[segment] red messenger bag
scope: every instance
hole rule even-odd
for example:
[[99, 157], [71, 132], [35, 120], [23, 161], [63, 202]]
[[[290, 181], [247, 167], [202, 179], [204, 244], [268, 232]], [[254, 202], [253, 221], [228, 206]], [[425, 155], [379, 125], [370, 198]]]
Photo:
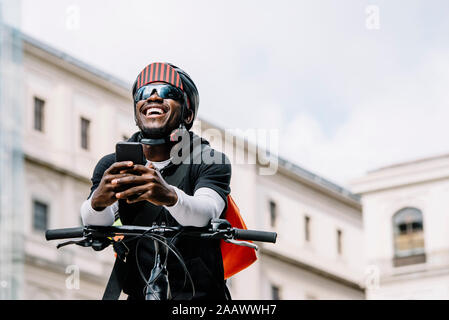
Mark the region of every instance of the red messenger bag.
[[[223, 260], [224, 272], [224, 279], [227, 279], [248, 267], [257, 260], [255, 249], [228, 243], [223, 240], [221, 240], [220, 246]], [[240, 213], [239, 209], [230, 195], [228, 195], [227, 198], [228, 206], [226, 211], [224, 217], [230, 223], [232, 227], [242, 229], [247, 229], [244, 221]]]

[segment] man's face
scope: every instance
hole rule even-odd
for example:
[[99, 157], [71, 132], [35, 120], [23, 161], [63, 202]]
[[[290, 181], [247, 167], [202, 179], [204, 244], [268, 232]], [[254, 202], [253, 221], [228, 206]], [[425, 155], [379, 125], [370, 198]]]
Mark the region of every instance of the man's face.
[[[164, 137], [171, 133], [171, 131], [178, 127], [181, 119], [182, 102], [171, 99], [164, 99], [159, 96], [155, 90], [152, 95], [146, 100], [141, 100], [136, 103], [136, 123], [145, 138], [151, 138], [155, 139]], [[152, 84], [163, 84], [163, 82], [155, 82]]]

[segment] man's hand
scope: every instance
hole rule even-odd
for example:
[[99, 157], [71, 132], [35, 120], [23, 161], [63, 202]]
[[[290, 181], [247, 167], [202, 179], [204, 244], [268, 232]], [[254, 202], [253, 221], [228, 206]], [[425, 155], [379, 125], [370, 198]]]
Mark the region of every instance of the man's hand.
[[130, 185], [137, 185], [115, 194], [117, 199], [126, 199], [127, 203], [133, 203], [146, 200], [156, 205], [161, 205], [172, 206], [177, 203], [178, 198], [174, 188], [165, 181], [158, 170], [152, 164], [148, 167], [141, 165], [135, 165], [131, 168], [126, 169], [126, 173], [135, 173], [135, 175], [130, 175], [122, 177], [117, 177], [112, 180], [111, 184], [122, 189]]
[[132, 176], [132, 173], [127, 173], [127, 169], [132, 168], [134, 162], [128, 161], [124, 161], [122, 162], [116, 162], [111, 165], [104, 173], [99, 185], [95, 191], [92, 198], [91, 203], [93, 209], [99, 211], [104, 209], [115, 202], [118, 199], [114, 196], [119, 190], [116, 184], [111, 183], [114, 179]]

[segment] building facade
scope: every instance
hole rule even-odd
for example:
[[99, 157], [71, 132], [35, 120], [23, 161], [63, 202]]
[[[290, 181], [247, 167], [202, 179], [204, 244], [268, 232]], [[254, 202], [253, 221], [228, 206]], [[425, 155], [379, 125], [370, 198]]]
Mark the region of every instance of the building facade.
[[277, 244], [259, 243], [258, 258], [257, 262], [232, 278], [230, 282], [231, 293], [234, 299], [364, 299], [364, 263], [360, 256], [363, 243], [361, 205], [357, 196], [323, 178], [279, 157], [266, 156], [266, 152], [262, 149], [239, 136], [232, 136], [231, 131], [223, 130], [204, 121], [192, 128], [210, 141], [213, 147], [224, 152], [232, 162], [231, 194], [245, 219], [248, 228], [278, 232]]
[[[137, 131], [132, 110], [131, 85], [119, 80], [37, 40], [21, 34], [23, 50], [23, 83], [25, 95], [22, 132], [23, 140], [23, 222], [21, 232], [23, 239], [22, 279], [20, 299], [100, 299], [113, 265], [114, 257], [111, 247], [99, 252], [75, 246], [69, 246], [56, 250], [56, 242], [45, 242], [44, 231], [48, 229], [81, 226], [79, 208], [88, 195], [91, 187], [90, 178], [96, 164], [101, 157], [114, 151], [116, 142], [124, 140]], [[257, 147], [207, 122], [198, 120], [193, 129], [210, 140], [212, 146], [226, 153], [234, 164], [231, 184], [232, 194], [244, 217], [248, 228], [275, 231], [279, 234], [277, 244], [259, 244], [258, 261], [231, 279], [229, 283], [234, 299], [364, 299], [364, 265], [360, 257], [363, 234], [361, 207], [358, 197], [320, 177], [278, 157], [266, 159]], [[272, 174], [262, 174], [263, 169], [274, 165], [276, 169]], [[243, 161], [238, 157], [243, 154], [247, 158]]]
[[449, 205], [449, 155], [442, 155], [398, 164], [372, 171], [351, 183], [353, 191], [362, 196], [364, 221], [365, 257], [371, 280], [367, 281], [366, 294], [368, 299], [449, 299], [449, 216], [447, 212]]
[[23, 298], [54, 299], [99, 299], [113, 265], [113, 253], [110, 248], [98, 253], [75, 245], [56, 250], [56, 242], [47, 242], [44, 238], [45, 229], [81, 226], [79, 208], [89, 194], [93, 169], [98, 160], [104, 155], [113, 152], [115, 147], [114, 141], [120, 141], [132, 134], [134, 121], [132, 111], [129, 106], [131, 99], [127, 85], [77, 61], [56, 50], [23, 35], [25, 102], [25, 116], [23, 129], [25, 168], [24, 218], [25, 252]]

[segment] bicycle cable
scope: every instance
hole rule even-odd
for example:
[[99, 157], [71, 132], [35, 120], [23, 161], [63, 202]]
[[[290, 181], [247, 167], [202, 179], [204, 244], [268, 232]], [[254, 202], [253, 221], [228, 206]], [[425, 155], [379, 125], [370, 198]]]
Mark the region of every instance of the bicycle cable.
[[[175, 239], [176, 241], [180, 234], [182, 234], [182, 230], [179, 230], [171, 239], [168, 245], [172, 247], [172, 248], [178, 255], [182, 257], [181, 253], [178, 250], [174, 244], [175, 241]], [[175, 299], [181, 292], [185, 287], [187, 280], [187, 274], [185, 270], [187, 270], [188, 269], [184, 268], [184, 278], [183, 283], [181, 287], [178, 291], [179, 291], [179, 293], [173, 296], [172, 299]], [[168, 255], [167, 253], [166, 258], [164, 263], [164, 267], [166, 267], [166, 264], [168, 259]], [[167, 239], [161, 236], [161, 237], [164, 242]], [[191, 280], [192, 288], [194, 288], [193, 283]], [[194, 295], [194, 293], [191, 298], [189, 299], [192, 299]]]
[[[165, 240], [166, 239], [162, 240], [159, 239], [153, 235], [144, 235], [146, 236], [143, 236], [151, 239], [157, 241], [163, 245], [167, 246], [174, 255], [176, 256], [184, 270], [184, 275], [185, 279], [184, 282], [183, 287], [185, 286], [186, 276], [187, 275], [192, 285], [192, 298], [195, 294], [195, 291], [193, 281], [188, 270], [185, 265], [182, 258], [177, 254], [175, 250], [166, 243]], [[138, 261], [138, 257], [136, 255], [136, 263], [138, 266], [139, 271], [141, 276], [144, 280], [146, 284], [144, 288], [144, 290], [155, 281], [156, 281], [159, 276], [159, 274], [157, 274], [151, 282], [148, 282], [145, 278], [141, 269]], [[137, 251], [137, 247], [136, 245], [136, 249]]]
[[[192, 286], [192, 299], [195, 294], [195, 290], [193, 281], [189, 272], [182, 258], [178, 253], [176, 247], [172, 247], [171, 244], [167, 244], [165, 237], [158, 235], [154, 235], [146, 234], [152, 230], [148, 230], [138, 237], [136, 245], [136, 251], [135, 255], [136, 259], [136, 264], [140, 275], [146, 284], [143, 290], [146, 290], [154, 281], [158, 279], [159, 275], [158, 273], [152, 281], [148, 281], [143, 273], [140, 265], [138, 256], [137, 251], [138, 253], [138, 247], [140, 243], [144, 238], [148, 238], [158, 242], [170, 250], [178, 260], [180, 264], [184, 271], [184, 277], [185, 277], [183, 286], [181, 290], [185, 287], [186, 277], [188, 278]], [[168, 252], [164, 264], [164, 269], [166, 266], [167, 259], [168, 257]], [[182, 232], [178, 232], [177, 236]]]
[[[140, 238], [147, 233], [156, 229], [160, 227], [153, 227], [151, 228], [140, 235], [131, 236], [127, 236], [123, 239], [119, 241], [121, 241], [125, 243], [127, 243]], [[172, 246], [172, 245], [177, 238], [182, 232], [182, 230], [180, 230], [174, 235], [176, 236], [172, 237], [170, 242], [168, 245], [173, 247], [170, 247], [177, 252], [180, 257], [181, 255], [174, 245]], [[136, 263], [140, 273], [140, 275], [146, 284], [144, 288], [143, 289], [145, 293], [146, 287], [152, 283], [148, 283], [146, 279], [141, 270], [140, 265], [136, 259]], [[185, 287], [187, 280], [187, 274], [188, 273], [184, 272], [184, 278], [183, 283], [179, 291], [182, 291]], [[166, 257], [166, 261], [164, 262], [164, 266], [166, 266], [167, 258], [168, 260], [168, 254]], [[177, 294], [172, 297], [172, 299], [176, 298], [179, 294]], [[158, 273], [155, 277], [154, 281], [158, 279], [157, 278], [159, 274]], [[136, 243], [136, 255], [137, 253], [137, 245]], [[172, 229], [173, 228], [167, 227], [164, 228]], [[192, 288], [193, 287], [193, 283], [191, 280], [192, 284]], [[155, 236], [159, 236], [157, 235], [152, 235]], [[164, 239], [163, 237], [160, 238]]]

